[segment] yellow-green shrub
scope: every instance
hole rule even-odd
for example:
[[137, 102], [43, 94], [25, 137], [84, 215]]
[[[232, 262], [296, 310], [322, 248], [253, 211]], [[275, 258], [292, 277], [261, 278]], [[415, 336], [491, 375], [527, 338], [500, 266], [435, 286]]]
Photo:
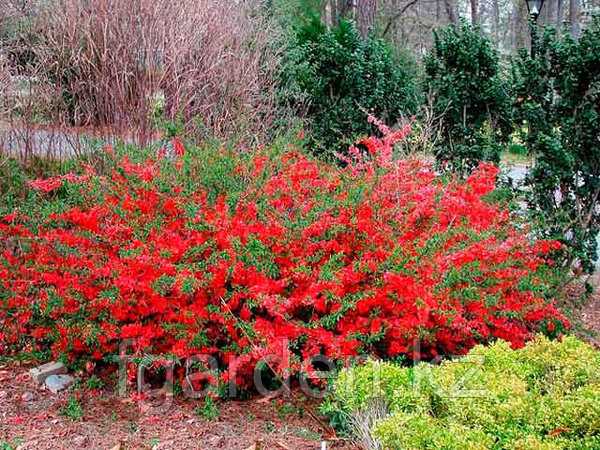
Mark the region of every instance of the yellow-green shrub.
[[521, 349], [515, 351], [505, 342], [499, 341], [488, 347], [477, 346], [465, 357], [435, 365], [424, 362], [410, 368], [391, 363], [370, 361], [363, 365], [343, 371], [335, 382], [333, 397], [324, 409], [348, 415], [366, 408], [374, 398], [384, 398], [388, 403], [390, 415], [374, 425], [372, 432], [387, 449], [502, 449], [529, 450], [564, 449], [600, 449], [600, 353], [587, 344], [573, 337], [566, 337], [559, 341], [552, 341], [540, 336]]

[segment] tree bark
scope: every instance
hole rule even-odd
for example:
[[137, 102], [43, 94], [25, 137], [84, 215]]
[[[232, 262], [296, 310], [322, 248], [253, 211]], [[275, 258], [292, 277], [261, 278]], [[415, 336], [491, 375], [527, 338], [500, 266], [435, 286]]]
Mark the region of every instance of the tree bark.
[[522, 0], [516, 0], [513, 6], [512, 29], [512, 47], [513, 51], [525, 47], [528, 41], [528, 24], [527, 19], [528, 15], [526, 9], [525, 2]]
[[374, 30], [376, 14], [377, 12], [377, 0], [358, 0], [356, 8], [357, 8], [357, 22], [358, 28], [362, 36], [365, 37]]
[[560, 30], [562, 26], [563, 14], [563, 8], [564, 8], [563, 4], [563, 0], [557, 0], [556, 22], [556, 26], [555, 24], [557, 30]]
[[478, 6], [478, 0], [470, 0], [471, 14], [471, 21], [473, 25], [477, 25], [479, 23]]
[[499, 34], [500, 26], [500, 17], [499, 0], [493, 0], [493, 34], [496, 47], [500, 48], [500, 32]]
[[446, 11], [448, 16], [449, 22], [453, 24], [458, 24], [458, 15], [455, 1], [453, 0], [444, 0], [445, 4]]
[[330, 0], [329, 5], [330, 3], [331, 17], [331, 18], [333, 26], [335, 26], [339, 25], [339, 22], [342, 15], [342, 11], [341, 9], [343, 6], [341, 1], [339, 0]]
[[571, 34], [574, 38], [578, 38], [580, 34], [580, 7], [579, 0], [569, 0], [569, 15]]
[[329, 2], [325, 1], [321, 3], [320, 9], [321, 19], [324, 24], [328, 27], [332, 26], [333, 24], [334, 17], [334, 13], [332, 9], [333, 5]]

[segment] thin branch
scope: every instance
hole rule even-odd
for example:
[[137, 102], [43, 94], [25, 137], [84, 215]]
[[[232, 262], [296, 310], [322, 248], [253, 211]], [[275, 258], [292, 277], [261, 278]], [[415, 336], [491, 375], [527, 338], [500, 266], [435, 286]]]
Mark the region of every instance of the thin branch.
[[387, 24], [383, 32], [383, 33], [384, 38], [389, 31], [394, 22], [398, 19], [412, 6], [418, 2], [418, 0], [411, 0], [410, 2], [405, 5], [402, 9], [395, 14], [389, 19]]

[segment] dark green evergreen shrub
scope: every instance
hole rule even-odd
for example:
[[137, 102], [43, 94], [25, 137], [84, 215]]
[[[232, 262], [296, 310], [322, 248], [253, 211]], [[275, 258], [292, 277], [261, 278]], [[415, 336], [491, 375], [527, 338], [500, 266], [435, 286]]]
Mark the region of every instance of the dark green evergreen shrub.
[[377, 132], [367, 121], [367, 112], [373, 114], [386, 123], [393, 124], [402, 116], [411, 116], [416, 110], [418, 103], [418, 91], [414, 66], [408, 58], [401, 58], [393, 52], [386, 42], [373, 36], [363, 39], [353, 23], [349, 21], [343, 21], [336, 27], [330, 29], [323, 25], [318, 15], [314, 15], [295, 27], [287, 58], [287, 63], [282, 82], [282, 95], [285, 102], [295, 107], [306, 119], [310, 147], [317, 153], [329, 158], [337, 151], [343, 151], [359, 137]]
[[566, 245], [562, 254], [562, 261], [566, 266], [575, 263], [585, 271], [591, 272], [596, 254], [596, 237], [600, 230], [600, 19], [596, 17], [577, 42], [568, 35], [557, 37], [551, 32], [546, 32], [538, 44], [537, 56], [534, 60], [524, 50], [513, 63], [513, 74], [516, 104], [515, 112], [529, 151], [535, 158], [536, 162], [529, 177], [531, 210], [543, 234], [562, 241]]
[[459, 26], [450, 26], [434, 33], [434, 46], [425, 59], [426, 81], [428, 88], [434, 96], [434, 113], [441, 118], [441, 135], [435, 150], [437, 161], [442, 168], [467, 173], [481, 161], [498, 162], [502, 146], [507, 140], [511, 130], [510, 111], [510, 98], [500, 72], [498, 55], [489, 39], [480, 33], [478, 28], [463, 23]]

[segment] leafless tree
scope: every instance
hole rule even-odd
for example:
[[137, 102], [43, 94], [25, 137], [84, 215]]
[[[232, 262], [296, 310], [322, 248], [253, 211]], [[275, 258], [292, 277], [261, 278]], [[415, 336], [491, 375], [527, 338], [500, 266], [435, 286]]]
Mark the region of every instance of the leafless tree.
[[[279, 55], [276, 26], [257, 11], [261, 1], [225, 2], [214, 0], [48, 0], [35, 5], [37, 39], [31, 43], [31, 52], [35, 54], [36, 66], [26, 74], [36, 79], [36, 94], [49, 90], [53, 92], [44, 108], [46, 120], [61, 126], [107, 129], [133, 134], [142, 141], [150, 139], [155, 130], [154, 113], [162, 111], [167, 118], [182, 120], [187, 130], [195, 135], [205, 133], [220, 136], [245, 135], [251, 137], [266, 131], [274, 118], [276, 74]], [[22, 0], [32, 8], [34, 3]], [[37, 102], [45, 103], [40, 96]]]

